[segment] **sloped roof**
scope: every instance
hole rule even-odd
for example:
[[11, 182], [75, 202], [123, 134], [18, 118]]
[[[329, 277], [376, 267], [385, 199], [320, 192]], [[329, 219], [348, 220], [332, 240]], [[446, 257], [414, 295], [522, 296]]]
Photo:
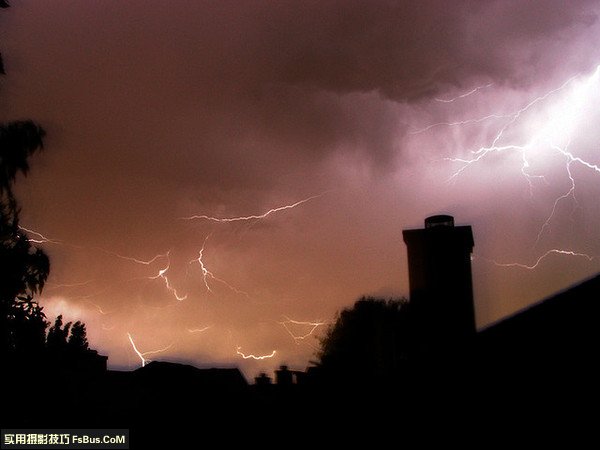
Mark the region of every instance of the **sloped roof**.
[[583, 352], [586, 347], [598, 346], [596, 339], [600, 333], [600, 273], [565, 290], [543, 300], [508, 317], [478, 332], [478, 340], [481, 347], [490, 350], [501, 348], [506, 351], [520, 350], [524, 352], [533, 348], [539, 351], [551, 352], [556, 355], [563, 350], [570, 352], [578, 349]]
[[160, 381], [162, 383], [174, 383], [179, 385], [191, 383], [201, 386], [218, 389], [223, 388], [242, 388], [248, 385], [247, 381], [237, 368], [216, 368], [202, 369], [189, 365], [177, 363], [157, 361], [153, 361], [148, 364], [134, 371], [135, 378], [141, 381], [146, 382]]

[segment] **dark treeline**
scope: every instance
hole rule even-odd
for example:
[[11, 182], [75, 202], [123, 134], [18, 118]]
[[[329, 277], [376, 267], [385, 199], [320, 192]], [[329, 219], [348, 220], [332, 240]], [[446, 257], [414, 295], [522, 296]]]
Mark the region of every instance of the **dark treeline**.
[[[75, 323], [70, 334], [71, 323], [60, 329], [62, 317], [59, 317], [46, 339], [46, 330], [50, 325], [36, 298], [42, 291], [50, 272], [50, 262], [46, 252], [32, 244], [24, 229], [20, 225], [20, 206], [12, 188], [20, 175], [27, 176], [30, 168], [29, 161], [32, 156], [43, 149], [44, 129], [32, 120], [17, 120], [0, 124], [0, 334], [0, 356], [6, 358], [40, 352], [46, 349], [59, 349], [63, 340], [66, 348], [87, 350], [87, 343], [85, 325], [79, 322]], [[0, 53], [0, 74], [5, 74], [3, 59]], [[8, 2], [1, 0], [0, 8], [9, 8]]]
[[[1, 392], [3, 398], [2, 427], [8, 424], [23, 425], [29, 423], [27, 418], [37, 415], [44, 408], [44, 399], [41, 393], [55, 386], [73, 386], [73, 376], [65, 373], [82, 373], [98, 362], [98, 355], [88, 348], [85, 325], [81, 322], [62, 324], [62, 316], [57, 317], [52, 327], [37, 299], [43, 289], [50, 272], [50, 261], [48, 255], [40, 248], [33, 244], [20, 224], [20, 205], [14, 193], [14, 185], [20, 176], [25, 176], [29, 173], [31, 157], [43, 149], [44, 129], [33, 120], [16, 120], [0, 123], [0, 364], [2, 368], [3, 388]], [[4, 60], [0, 54], [0, 74], [5, 75]], [[1, 0], [0, 9], [8, 8], [8, 2]]]

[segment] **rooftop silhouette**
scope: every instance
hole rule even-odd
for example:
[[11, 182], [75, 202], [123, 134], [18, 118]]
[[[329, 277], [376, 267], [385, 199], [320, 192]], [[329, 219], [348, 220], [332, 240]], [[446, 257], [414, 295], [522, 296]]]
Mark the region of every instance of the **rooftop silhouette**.
[[[22, 379], [33, 373], [63, 401], [54, 401], [51, 415], [28, 413], [47, 409], [46, 398], [36, 391], [5, 390], [3, 394], [11, 413], [2, 419], [2, 427], [85, 427], [132, 428], [132, 435], [139, 443], [167, 445], [175, 430], [193, 430], [201, 422], [205, 435], [214, 435], [223, 423], [236, 423], [237, 437], [275, 426], [284, 429], [302, 424], [326, 423], [334, 416], [351, 422], [360, 414], [360, 431], [383, 433], [382, 424], [402, 423], [425, 429], [470, 423], [488, 427], [491, 419], [507, 421], [503, 411], [510, 410], [510, 421], [528, 420], [530, 414], [548, 421], [563, 420], [563, 425], [579, 415], [572, 412], [580, 398], [598, 399], [596, 385], [599, 373], [596, 362], [600, 330], [596, 323], [599, 316], [600, 274], [477, 332], [475, 327], [470, 254], [474, 244], [471, 226], [455, 226], [452, 216], [427, 217], [424, 229], [404, 230], [409, 262], [410, 300], [359, 299], [353, 307], [342, 312], [324, 340], [320, 363], [300, 372], [281, 365], [273, 378], [262, 372], [251, 385], [237, 368], [199, 369], [190, 365], [156, 361], [131, 372], [106, 370], [106, 358], [85, 346], [76, 351], [65, 346], [63, 325], [58, 318], [53, 333], [62, 344], [53, 349], [6, 361], [8, 379]], [[172, 432], [161, 437], [151, 431], [158, 429]], [[185, 433], [179, 436], [186, 445]]]

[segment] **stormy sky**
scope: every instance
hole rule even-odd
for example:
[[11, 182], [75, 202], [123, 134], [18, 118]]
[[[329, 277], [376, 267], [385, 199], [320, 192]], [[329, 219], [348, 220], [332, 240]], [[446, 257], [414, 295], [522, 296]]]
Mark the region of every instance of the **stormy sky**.
[[249, 377], [283, 363], [302, 370], [314, 356], [319, 336], [341, 308], [349, 306], [361, 295], [408, 296], [407, 261], [401, 230], [421, 226], [426, 215], [451, 213], [459, 224], [472, 224], [475, 238], [473, 265], [477, 322], [484, 326], [599, 271], [600, 165], [599, 2], [595, 1], [248, 1], [136, 0], [120, 1], [14, 0], [10, 9], [0, 11], [0, 44], [7, 74], [0, 82], [0, 121], [33, 118], [47, 130], [46, 149], [33, 159], [30, 177], [18, 180], [22, 227], [43, 234], [52, 272], [40, 302], [51, 319], [57, 314], [86, 321], [91, 346], [108, 355], [111, 368], [134, 368], [141, 365], [127, 334], [141, 353], [165, 350], [145, 357], [190, 362], [198, 366], [239, 365]]

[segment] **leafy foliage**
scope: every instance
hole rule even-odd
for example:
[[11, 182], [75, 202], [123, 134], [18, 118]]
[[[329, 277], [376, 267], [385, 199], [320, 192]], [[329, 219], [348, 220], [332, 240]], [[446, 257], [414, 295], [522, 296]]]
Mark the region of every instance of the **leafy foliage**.
[[321, 342], [321, 349], [318, 354], [320, 367], [327, 373], [349, 381], [357, 378], [366, 379], [386, 379], [395, 376], [401, 369], [409, 354], [409, 323], [407, 301], [403, 299], [393, 299], [389, 300], [363, 297], [355, 303], [352, 308], [342, 310], [335, 323], [331, 325]]
[[67, 340], [71, 326], [71, 322], [69, 322], [63, 326], [62, 315], [59, 315], [56, 319], [54, 325], [49, 329], [47, 339], [47, 345], [49, 349], [62, 349], [66, 348], [67, 344]]
[[45, 136], [45, 132], [42, 127], [29, 120], [23, 121], [15, 121], [0, 125], [0, 193], [6, 193], [12, 198], [12, 186], [19, 172], [26, 176], [29, 171], [29, 164], [28, 159], [37, 151], [43, 148], [43, 139]]
[[[41, 292], [49, 273], [50, 266], [48, 257], [43, 251], [33, 245], [19, 224], [19, 207], [13, 192], [13, 185], [19, 173], [27, 175], [29, 168], [29, 158], [43, 147], [45, 132], [42, 127], [29, 120], [0, 123], [0, 352], [15, 351], [29, 351], [35, 348], [43, 348], [45, 339], [46, 318], [41, 308], [33, 298]], [[0, 0], [0, 8], [6, 8], [10, 5], [4, 0]], [[0, 73], [4, 74], [4, 65], [0, 55]]]
[[[19, 208], [11, 187], [19, 173], [27, 174], [29, 168], [28, 159], [33, 153], [42, 148], [42, 140], [45, 133], [42, 128], [30, 121], [21, 121], [0, 125], [0, 330], [2, 334], [0, 342], [0, 351], [19, 351], [22, 346], [29, 347], [30, 341], [39, 341], [39, 330], [45, 327], [45, 318], [41, 309], [33, 299], [34, 295], [41, 293], [50, 270], [50, 264], [47, 255], [40, 249], [34, 246], [19, 225]], [[30, 332], [35, 329], [35, 338], [27, 338], [20, 334]]]
[[[78, 321], [72, 327], [70, 322], [64, 325], [60, 314], [46, 336], [47, 321], [42, 307], [34, 300], [34, 296], [41, 293], [50, 271], [49, 257], [41, 249], [34, 246], [23, 229], [19, 225], [19, 206], [13, 192], [13, 186], [19, 174], [26, 176], [29, 171], [29, 158], [43, 147], [44, 129], [30, 119], [5, 123], [0, 123], [0, 353], [9, 352], [23, 354], [27, 354], [44, 349], [63, 349], [88, 350], [85, 325]], [[10, 5], [4, 0], [0, 0], [0, 8], [6, 8]], [[4, 65], [0, 54], [0, 74], [4, 74]]]
[[84, 323], [78, 321], [73, 324], [71, 331], [68, 341], [68, 346], [72, 349], [77, 351], [84, 350], [88, 350], [88, 343], [87, 338], [86, 327]]

